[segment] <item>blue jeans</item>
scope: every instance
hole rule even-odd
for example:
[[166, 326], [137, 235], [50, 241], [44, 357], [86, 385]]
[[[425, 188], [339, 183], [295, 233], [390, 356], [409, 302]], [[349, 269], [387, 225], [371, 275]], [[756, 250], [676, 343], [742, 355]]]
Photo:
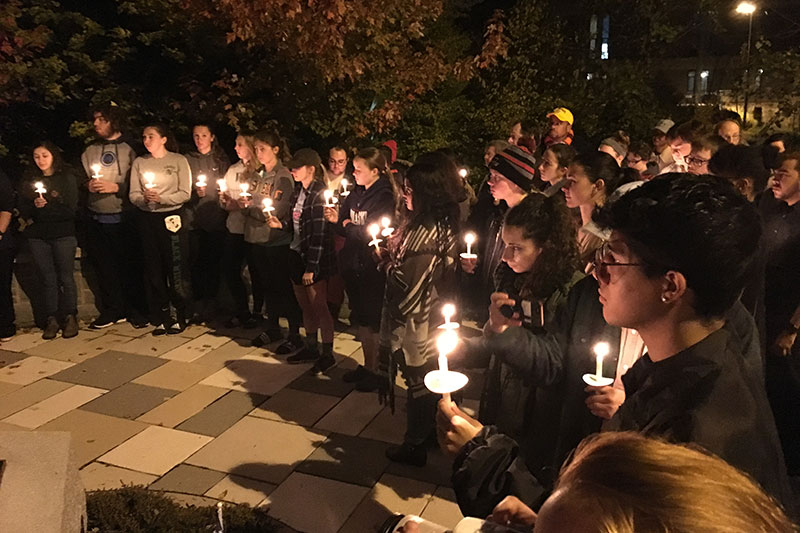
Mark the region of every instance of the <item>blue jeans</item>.
[[33, 238], [28, 240], [33, 258], [42, 280], [42, 292], [46, 315], [63, 318], [68, 315], [77, 313], [77, 289], [74, 277], [74, 266], [77, 241], [75, 235], [53, 239], [37, 239]]

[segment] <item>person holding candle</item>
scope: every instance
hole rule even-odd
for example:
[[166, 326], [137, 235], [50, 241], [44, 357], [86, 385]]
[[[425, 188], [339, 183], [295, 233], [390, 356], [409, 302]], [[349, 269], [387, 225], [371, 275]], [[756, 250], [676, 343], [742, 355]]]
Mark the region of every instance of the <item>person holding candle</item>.
[[188, 297], [188, 241], [187, 230], [182, 221], [183, 206], [191, 197], [192, 176], [187, 158], [177, 152], [177, 142], [164, 124], [152, 124], [143, 129], [143, 143], [150, 155], [137, 158], [132, 165], [130, 189], [130, 200], [139, 210], [139, 226], [143, 241], [145, 264], [145, 276], [150, 308], [150, 321], [155, 327], [153, 335], [182, 333], [186, 326]]
[[369, 245], [370, 236], [367, 230], [369, 225], [380, 222], [383, 218], [394, 219], [395, 197], [391, 174], [386, 160], [377, 148], [368, 148], [360, 151], [353, 160], [355, 185], [348, 196], [344, 197], [338, 208], [332, 207], [324, 209], [326, 220], [335, 225], [337, 234], [344, 238], [344, 244], [338, 258], [339, 267], [346, 284], [351, 309], [350, 322], [358, 327], [358, 336], [363, 348], [365, 363], [344, 375], [343, 379], [348, 382], [355, 382], [358, 391], [372, 391], [378, 387], [378, 352], [381, 311], [386, 280], [385, 274], [377, 268], [373, 251]]
[[[230, 164], [228, 157], [219, 146], [212, 126], [208, 123], [196, 123], [193, 128], [193, 138], [196, 149], [186, 155], [192, 174], [195, 179], [191, 199], [184, 205], [185, 223], [189, 230], [189, 259], [193, 304], [193, 321], [200, 322], [206, 321], [214, 310], [221, 277], [221, 256], [220, 252], [223, 248], [226, 234], [225, 225], [227, 213], [219, 204], [217, 196], [214, 192], [215, 183], [224, 176]], [[205, 178], [204, 183], [199, 180], [201, 176]]]
[[250, 208], [252, 196], [241, 195], [242, 190], [241, 185], [246, 183], [248, 188], [256, 181], [259, 162], [255, 155], [254, 139], [251, 133], [240, 132], [235, 139], [235, 149], [239, 161], [230, 166], [225, 175], [225, 191], [219, 190], [218, 195], [221, 205], [228, 213], [226, 221], [227, 232], [222, 255], [222, 264], [223, 276], [233, 299], [234, 306], [233, 317], [225, 323], [226, 327], [235, 327], [256, 328], [263, 304], [263, 293], [259, 278], [251, 275], [251, 286], [253, 298], [253, 313], [250, 312], [248, 293], [243, 277], [243, 269], [247, 255], [247, 245], [244, 240], [244, 232], [246, 216], [244, 210]]
[[136, 211], [128, 199], [130, 170], [136, 154], [131, 141], [127, 140], [123, 132], [124, 117], [121, 109], [114, 104], [95, 108], [92, 113], [94, 127], [98, 138], [83, 151], [81, 161], [85, 174], [85, 179], [81, 181], [81, 189], [86, 191], [85, 250], [88, 261], [96, 273], [96, 285], [99, 292], [96, 299], [99, 316], [89, 325], [90, 329], [103, 329], [126, 319], [135, 329], [146, 326], [147, 305], [142, 274], [142, 259], [141, 238], [136, 228]]
[[[77, 179], [75, 173], [63, 161], [60, 149], [49, 141], [43, 141], [34, 148], [32, 157], [37, 170], [21, 181], [19, 192], [19, 206], [21, 218], [30, 220], [23, 233], [27, 239], [33, 259], [41, 280], [43, 313], [46, 321], [42, 337], [46, 339], [55, 338], [60, 329], [65, 339], [78, 335], [77, 310], [77, 288], [74, 276], [74, 265], [77, 245], [76, 232], [76, 213], [78, 201]], [[45, 193], [36, 192], [35, 182], [42, 182]]]
[[[333, 320], [327, 305], [327, 281], [336, 271], [336, 258], [333, 242], [333, 226], [325, 219], [324, 172], [319, 155], [312, 149], [305, 148], [297, 151], [287, 164], [296, 183], [290, 204], [292, 209], [283, 220], [273, 217], [268, 220], [269, 227], [283, 229], [291, 234], [290, 249], [288, 264], [295, 295], [301, 307], [306, 335], [305, 344], [297, 353], [286, 359], [291, 364], [314, 362], [312, 373], [325, 372], [335, 364], [333, 353], [333, 339], [334, 333]], [[322, 350], [321, 355], [318, 346], [318, 332], [321, 336]]]
[[712, 177], [688, 176], [664, 176], [628, 192], [600, 213], [598, 222], [612, 231], [608, 249], [602, 262], [603, 270], [598, 273], [599, 297], [607, 323], [638, 330], [648, 350], [623, 377], [626, 399], [609, 423], [609, 429], [637, 431], [650, 436], [699, 445], [747, 473], [790, 510], [793, 505], [777, 431], [768, 405], [761, 368], [743, 357], [743, 344], [725, 328], [725, 313], [734, 305], [752, 271], [761, 231], [758, 213], [728, 184]]
[[396, 240], [387, 253], [382, 247], [381, 258], [388, 274], [382, 312], [379, 353], [379, 368], [382, 378], [379, 395], [393, 404], [394, 380], [397, 366], [401, 369], [407, 385], [407, 424], [403, 444], [387, 450], [387, 457], [394, 461], [423, 467], [427, 460], [426, 442], [435, 430], [435, 409], [438, 396], [425, 389], [424, 375], [437, 368], [436, 337], [440, 330], [436, 328], [440, 320], [439, 303], [442, 298], [452, 300], [455, 295], [458, 249], [460, 179], [455, 166], [436, 164], [436, 159], [421, 157], [407, 172], [404, 187], [404, 200], [409, 215], [397, 231]]
[[[299, 350], [303, 345], [299, 330], [302, 322], [302, 313], [291, 285], [289, 266], [291, 234], [282, 228], [273, 228], [268, 223], [270, 219], [285, 220], [291, 209], [291, 199], [294, 189], [294, 181], [290, 172], [284, 165], [290, 156], [285, 141], [276, 133], [271, 131], [259, 131], [254, 136], [255, 155], [262, 166], [252, 192], [252, 205], [243, 211], [245, 215], [245, 241], [248, 245], [248, 263], [252, 275], [258, 279], [265, 292], [264, 297], [267, 310], [266, 329], [252, 341], [254, 346], [262, 346], [282, 340], [283, 336], [279, 324], [279, 317], [286, 317], [289, 327], [289, 339], [274, 350], [278, 354], [286, 354]], [[265, 200], [271, 209], [265, 209]]]

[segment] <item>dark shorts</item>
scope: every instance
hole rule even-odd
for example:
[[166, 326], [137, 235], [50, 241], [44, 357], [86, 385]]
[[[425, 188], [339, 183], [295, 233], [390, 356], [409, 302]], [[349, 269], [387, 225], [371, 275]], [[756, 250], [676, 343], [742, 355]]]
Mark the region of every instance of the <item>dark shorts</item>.
[[[306, 265], [300, 253], [290, 249], [288, 258], [289, 268], [289, 275], [291, 282], [295, 285], [302, 285], [302, 279], [303, 275], [306, 271]], [[324, 281], [328, 278], [317, 274], [314, 278], [314, 284], [320, 281]]]
[[343, 272], [348, 294], [351, 313], [350, 318], [352, 323], [369, 328], [375, 332], [380, 331], [380, 326], [385, 288], [385, 276], [377, 270], [373, 272]]

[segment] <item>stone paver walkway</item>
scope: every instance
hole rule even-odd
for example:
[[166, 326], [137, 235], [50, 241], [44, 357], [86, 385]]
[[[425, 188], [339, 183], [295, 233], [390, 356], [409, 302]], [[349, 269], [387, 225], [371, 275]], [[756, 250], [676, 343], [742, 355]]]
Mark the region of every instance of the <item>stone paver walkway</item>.
[[426, 469], [390, 464], [383, 454], [387, 446], [402, 440], [404, 391], [398, 391], [399, 410], [394, 416], [377, 402], [375, 393], [359, 393], [340, 379], [342, 374], [364, 360], [359, 344], [349, 333], [338, 333], [334, 345], [338, 363], [327, 378], [306, 375], [310, 365], [290, 365], [266, 349], [249, 347], [256, 330], [190, 327], [180, 336], [152, 337], [150, 328], [136, 330], [125, 323], [100, 331], [82, 330], [77, 338], [43, 341], [39, 330], [23, 333], [0, 345], [0, 430], [57, 430], [70, 432], [87, 491], [135, 484], [166, 492], [180, 501], [197, 504], [223, 501], [268, 506], [271, 515], [297, 530], [316, 533], [371, 532], [392, 512], [416, 514], [451, 527], [461, 518], [449, 485], [450, 462], [438, 451], [431, 452]]

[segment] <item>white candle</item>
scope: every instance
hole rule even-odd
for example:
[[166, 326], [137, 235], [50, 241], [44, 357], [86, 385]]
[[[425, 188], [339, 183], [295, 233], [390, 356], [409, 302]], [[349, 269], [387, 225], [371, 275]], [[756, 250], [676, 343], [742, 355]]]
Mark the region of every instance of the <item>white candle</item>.
[[347, 189], [349, 183], [347, 179], [343, 178], [341, 182], [342, 189], [341, 196], [345, 196], [349, 195], [349, 191]]
[[445, 304], [442, 309], [442, 313], [445, 320], [444, 327], [448, 329], [452, 328], [451, 321], [452, 316], [455, 314], [455, 306], [452, 304]]
[[96, 163], [91, 166], [91, 168], [93, 173], [92, 176], [93, 179], [99, 179], [101, 176], [100, 172], [101, 166], [101, 165]]
[[380, 232], [380, 228], [378, 224], [371, 224], [368, 228], [369, 233], [372, 237], [372, 241], [368, 244], [371, 246], [375, 246], [376, 251], [379, 251], [379, 243], [383, 241], [377, 237]]
[[155, 174], [152, 172], [144, 172], [143, 176], [146, 182], [145, 184], [145, 188], [150, 189], [154, 187], [155, 185], [154, 181], [155, 179]]
[[333, 207], [333, 204], [331, 203], [331, 199], [333, 196], [333, 191], [329, 189], [325, 189], [323, 193], [325, 200], [325, 207]]
[[223, 179], [218, 179], [217, 182], [219, 192], [223, 193], [227, 191], [227, 185], [225, 180]]
[[205, 174], [199, 174], [197, 178], [196, 186], [200, 188], [204, 188], [207, 187], [207, 178]]
[[[458, 337], [453, 329], [447, 329], [437, 337], [436, 346], [437, 344], [439, 370], [444, 376], [448, 376], [449, 370], [447, 355], [453, 351], [456, 347], [458, 342]], [[451, 401], [450, 392], [446, 392], [442, 395], [447, 402]]]
[[474, 243], [476, 239], [475, 233], [469, 232], [465, 235], [464, 239], [467, 247], [467, 255], [472, 255], [471, 252], [471, 247]]
[[265, 197], [262, 201], [263, 207], [262, 211], [268, 215], [266, 216], [271, 216], [272, 210], [273, 212], [275, 208], [273, 206], [273, 201], [270, 197]]
[[241, 183], [239, 184], [240, 190], [240, 198], [246, 198], [251, 196], [252, 195], [248, 192], [249, 190], [249, 183], [245, 182], [246, 183]]
[[603, 378], [603, 363], [604, 357], [608, 355], [610, 351], [610, 345], [606, 342], [600, 342], [595, 344], [593, 348], [596, 358], [596, 371], [595, 376], [598, 381]]
[[39, 194], [39, 198], [43, 198], [43, 194], [47, 192], [44, 186], [43, 182], [39, 181], [35, 182], [34, 186], [35, 188], [35, 192]]

